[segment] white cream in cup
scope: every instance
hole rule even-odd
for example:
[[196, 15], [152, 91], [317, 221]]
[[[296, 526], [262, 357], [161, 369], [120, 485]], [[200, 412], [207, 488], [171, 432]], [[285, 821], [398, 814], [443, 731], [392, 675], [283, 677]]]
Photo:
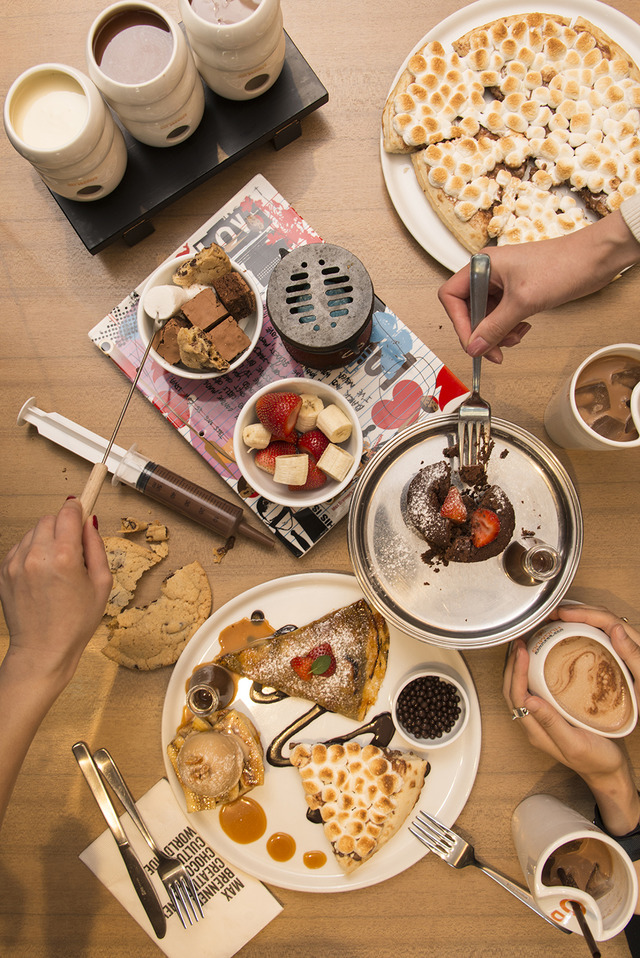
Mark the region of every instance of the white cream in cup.
[[[608, 738], [619, 738], [628, 735], [638, 722], [638, 708], [633, 686], [633, 678], [625, 663], [614, 650], [609, 637], [605, 632], [583, 623], [552, 621], [537, 629], [527, 641], [529, 656], [528, 684], [529, 690], [553, 705], [562, 716], [574, 726], [588, 730]], [[596, 674], [596, 656], [600, 647], [605, 651], [600, 661], [600, 675]], [[612, 684], [618, 679], [617, 693]]]
[[[633, 914], [638, 895], [638, 881], [632, 861], [619, 844], [586, 818], [551, 795], [539, 794], [528, 797], [518, 805], [512, 816], [512, 834], [524, 876], [538, 907], [560, 926], [578, 934], [583, 934], [570, 902], [577, 900], [596, 941], [608, 940], [622, 931]], [[555, 884], [560, 879], [548, 879], [550, 859], [563, 864], [567, 873], [574, 877], [578, 869], [567, 862], [575, 861], [575, 852], [571, 852], [579, 843], [587, 862], [597, 862], [601, 867], [602, 879], [595, 888], [582, 881], [593, 893], [567, 885]]]
[[112, 192], [119, 184], [126, 170], [127, 152], [122, 134], [93, 82], [77, 69], [58, 63], [45, 63], [28, 69], [15, 80], [7, 94], [4, 106], [4, 125], [8, 138], [16, 150], [33, 165], [49, 188], [55, 193], [66, 198], [83, 202], [98, 200]]
[[156, 147], [169, 147], [181, 143], [195, 132], [204, 114], [204, 90], [189, 47], [178, 24], [159, 7], [147, 0], [121, 0], [100, 12], [89, 30], [86, 48], [86, 57], [90, 76], [129, 133], [142, 143]]
[[564, 381], [547, 406], [544, 416], [544, 427], [551, 440], [563, 448], [574, 449], [611, 450], [634, 449], [640, 448], [640, 436], [634, 439], [620, 441], [601, 435], [589, 426], [580, 413], [576, 400], [576, 385], [583, 371], [596, 361], [615, 356], [622, 356], [629, 359], [634, 365], [640, 363], [640, 345], [631, 343], [620, 343], [601, 348], [587, 357], [570, 377]]
[[179, 9], [198, 70], [209, 87], [223, 97], [234, 100], [245, 100], [254, 98], [269, 90], [281, 73], [285, 57], [285, 40], [280, 0], [187, 0], [179, 0]]

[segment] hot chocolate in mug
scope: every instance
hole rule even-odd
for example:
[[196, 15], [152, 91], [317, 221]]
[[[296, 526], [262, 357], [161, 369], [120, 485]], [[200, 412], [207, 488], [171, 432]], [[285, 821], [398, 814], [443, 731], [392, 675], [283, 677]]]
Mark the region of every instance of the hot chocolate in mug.
[[577, 902], [595, 939], [601, 941], [610, 939], [623, 930], [634, 912], [638, 896], [638, 881], [632, 861], [619, 844], [587, 819], [552, 796], [540, 794], [528, 797], [516, 807], [512, 819], [512, 832], [521, 867], [530, 890], [539, 908], [554, 921], [570, 931], [583, 934], [570, 902]]
[[638, 706], [633, 687], [633, 678], [626, 665], [614, 650], [609, 637], [606, 633], [585, 623], [550, 621], [536, 630], [527, 641], [529, 656], [528, 685], [530, 691], [553, 705], [565, 719], [575, 726], [609, 738], [620, 738], [629, 734], [638, 722]]

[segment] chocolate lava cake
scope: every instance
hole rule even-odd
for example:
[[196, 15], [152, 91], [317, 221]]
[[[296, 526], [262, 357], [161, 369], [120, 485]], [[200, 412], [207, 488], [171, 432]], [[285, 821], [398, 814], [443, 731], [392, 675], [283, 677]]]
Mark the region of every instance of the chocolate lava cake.
[[439, 559], [445, 564], [451, 561], [464, 563], [482, 561], [498, 555], [505, 549], [511, 538], [515, 527], [515, 516], [512, 504], [499, 486], [475, 481], [471, 486], [459, 488], [452, 481], [452, 470], [449, 462], [443, 461], [425, 467], [411, 480], [407, 493], [407, 516], [418, 533], [429, 543], [432, 551], [424, 556], [425, 561]]

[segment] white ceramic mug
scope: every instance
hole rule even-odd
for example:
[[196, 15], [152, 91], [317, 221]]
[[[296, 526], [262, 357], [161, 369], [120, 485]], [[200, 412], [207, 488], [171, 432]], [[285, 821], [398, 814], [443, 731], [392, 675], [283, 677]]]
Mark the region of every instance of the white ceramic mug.
[[[234, 4], [242, 6], [242, 0], [200, 0], [192, 6], [191, 0], [179, 0], [180, 12], [194, 56], [197, 68], [208, 86], [219, 95], [232, 100], [243, 100], [255, 98], [268, 90], [280, 75], [285, 59], [285, 40], [280, 0], [244, 0], [244, 7], [252, 11], [235, 22], [214, 22], [216, 8], [224, 15], [224, 6]], [[212, 19], [205, 18], [211, 12]]]
[[126, 170], [127, 152], [122, 134], [93, 82], [77, 69], [58, 63], [45, 63], [26, 70], [14, 81], [7, 94], [4, 106], [4, 125], [8, 138], [16, 150], [34, 166], [47, 186], [58, 195], [82, 202], [98, 200], [112, 192], [120, 182]]
[[[575, 900], [581, 907], [589, 927], [596, 941], [608, 940], [623, 930], [633, 913], [638, 898], [638, 882], [632, 861], [620, 845], [587, 819], [552, 796], [539, 794], [527, 798], [517, 806], [512, 817], [512, 834], [522, 870], [530, 890], [539, 908], [554, 921], [570, 931], [583, 934], [570, 902]], [[596, 898], [585, 891], [566, 885], [551, 885], [543, 883], [542, 878], [545, 866], [552, 854], [566, 844], [581, 839], [593, 839], [599, 844], [591, 848], [600, 849], [601, 863], [611, 861], [611, 876], [608, 889]]]
[[[603, 631], [583, 623], [556, 621], [550, 621], [539, 628], [526, 640], [529, 654], [528, 686], [531, 692], [546, 700], [556, 708], [565, 719], [575, 726], [609, 738], [621, 738], [631, 733], [638, 720], [638, 708], [633, 686], [633, 678], [627, 666], [614, 649], [608, 635]], [[611, 702], [603, 701], [599, 711], [597, 701], [588, 698], [594, 717], [593, 722], [583, 720], [563, 707], [550, 689], [545, 674], [545, 667], [550, 652], [564, 641], [580, 637], [589, 639], [603, 646], [616, 662], [626, 684], [623, 707], [628, 711], [628, 717], [623, 723], [621, 712], [618, 723], [604, 707]], [[591, 663], [585, 663], [585, 670], [572, 670], [570, 678], [583, 673]], [[589, 687], [595, 694], [598, 687], [594, 675], [594, 684]], [[579, 701], [582, 708], [584, 700], [581, 693]]]
[[[606, 357], [620, 355], [630, 359], [635, 363], [640, 363], [640, 345], [629, 343], [622, 343], [608, 346], [598, 350], [586, 358], [569, 378], [565, 380], [549, 403], [544, 415], [544, 427], [550, 438], [559, 446], [570, 449], [616, 450], [640, 448], [640, 437], [626, 441], [620, 441], [601, 435], [589, 426], [581, 415], [576, 402], [575, 391], [578, 380], [584, 369], [596, 360]], [[636, 422], [637, 430], [640, 434], [640, 422]]]
[[204, 89], [187, 42], [178, 24], [159, 7], [147, 0], [121, 0], [101, 12], [92, 24], [87, 37], [86, 56], [90, 76], [126, 129], [140, 142], [156, 147], [168, 147], [181, 143], [195, 132], [204, 114]]

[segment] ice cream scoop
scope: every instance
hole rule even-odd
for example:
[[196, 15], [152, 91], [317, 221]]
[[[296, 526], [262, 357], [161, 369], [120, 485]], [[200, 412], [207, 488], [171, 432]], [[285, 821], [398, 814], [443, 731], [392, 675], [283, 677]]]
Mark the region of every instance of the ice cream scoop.
[[180, 750], [177, 760], [178, 772], [182, 782], [196, 794], [204, 797], [213, 798], [227, 794], [239, 781], [244, 767], [244, 753], [240, 743], [234, 734], [212, 730], [205, 732], [196, 732], [189, 736]]

